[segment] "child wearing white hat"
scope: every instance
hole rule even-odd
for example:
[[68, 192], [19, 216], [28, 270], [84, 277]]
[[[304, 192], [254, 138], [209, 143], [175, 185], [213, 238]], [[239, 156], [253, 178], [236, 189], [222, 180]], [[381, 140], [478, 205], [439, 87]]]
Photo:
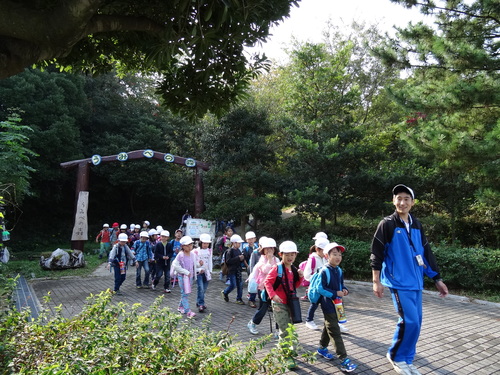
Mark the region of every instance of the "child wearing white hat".
[[231, 249], [226, 251], [224, 260], [228, 267], [228, 272], [227, 277], [230, 283], [221, 293], [225, 302], [229, 302], [229, 293], [236, 288], [237, 292], [236, 303], [241, 305], [245, 305], [242, 299], [243, 280], [242, 279], [242, 267], [241, 265], [245, 258], [240, 248], [242, 243], [244, 242], [240, 236], [236, 234], [233, 234], [230, 239], [232, 245]]
[[212, 240], [209, 234], [204, 233], [200, 235], [200, 248], [198, 248], [193, 251], [197, 256], [198, 263], [197, 274], [197, 306], [200, 313], [202, 313], [207, 309], [205, 301], [205, 296], [209, 283], [211, 279], [211, 275], [213, 268], [212, 254], [212, 250], [210, 247]]
[[178, 311], [182, 314], [186, 314], [187, 318], [192, 318], [197, 315], [191, 311], [188, 298], [191, 291], [193, 282], [196, 280], [197, 259], [196, 255], [192, 252], [194, 242], [190, 236], [183, 236], [180, 240], [181, 250], [172, 263], [172, 270], [178, 275], [179, 285], [181, 292], [181, 299], [179, 303]]

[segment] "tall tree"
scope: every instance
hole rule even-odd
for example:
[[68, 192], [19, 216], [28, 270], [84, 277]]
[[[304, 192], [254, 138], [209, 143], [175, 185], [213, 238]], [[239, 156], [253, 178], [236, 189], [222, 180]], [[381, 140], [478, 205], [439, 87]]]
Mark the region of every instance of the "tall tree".
[[394, 91], [394, 96], [406, 108], [408, 117], [404, 125], [404, 138], [418, 155], [426, 159], [433, 171], [427, 183], [427, 189], [434, 190], [434, 197], [451, 217], [451, 238], [456, 239], [457, 220], [468, 215], [473, 207], [483, 207], [477, 203], [486, 200], [498, 208], [500, 200], [500, 170], [497, 157], [500, 153], [500, 62], [498, 55], [500, 28], [500, 6], [498, 1], [483, 0], [479, 1], [402, 1], [395, 1], [407, 6], [420, 6], [423, 13], [436, 15], [435, 28], [421, 23], [399, 30], [398, 37], [375, 51], [386, 63], [398, 68], [407, 69], [411, 75], [404, 87]]
[[219, 121], [214, 123], [205, 123], [202, 136], [202, 144], [206, 156], [205, 160], [210, 161], [211, 168], [206, 175], [206, 211], [204, 215], [212, 219], [234, 219], [241, 222], [244, 228], [249, 215], [252, 215], [255, 227], [261, 220], [276, 220], [281, 214], [281, 201], [277, 195], [277, 177], [272, 173], [276, 160], [272, 145], [267, 140], [272, 130], [265, 111], [257, 108], [250, 104], [246, 106], [234, 109]]
[[263, 57], [255, 56], [247, 60], [242, 47], [264, 41], [269, 34], [270, 27], [289, 15], [290, 7], [297, 4], [297, 0], [286, 0], [241, 2], [237, 0], [179, 0], [175, 1], [95, 0], [18, 1], [2, 0], [0, 4], [0, 78], [11, 76], [34, 64], [55, 64], [61, 68], [94, 72], [106, 72], [111, 70], [153, 72], [159, 74], [159, 86], [166, 104], [174, 110], [190, 115], [201, 115], [208, 109], [219, 113], [237, 99], [256, 72], [268, 65]]
[[2, 162], [0, 165], [0, 195], [4, 197], [4, 201], [7, 205], [14, 206], [18, 206], [22, 201], [25, 195], [31, 194], [30, 184], [31, 174], [36, 171], [31, 166], [31, 158], [35, 157], [38, 155], [25, 146], [29, 140], [29, 135], [34, 132], [29, 126], [23, 125], [20, 115], [12, 109], [5, 120], [0, 121], [0, 158]]
[[[295, 211], [321, 218], [323, 227], [328, 219], [336, 220], [338, 213], [351, 211], [354, 206], [363, 206], [364, 193], [360, 189], [373, 182], [374, 175], [367, 172], [382, 164], [386, 157], [378, 146], [383, 143], [367, 136], [369, 130], [385, 131], [387, 124], [400, 118], [394, 115], [383, 87], [397, 80], [394, 70], [385, 68], [370, 55], [367, 44], [374, 43], [379, 34], [376, 28], [354, 25], [351, 35], [347, 35], [331, 25], [325, 34], [325, 44], [296, 43], [290, 53], [291, 57], [290, 63], [277, 71], [278, 78], [273, 78], [272, 88], [277, 91], [278, 98], [272, 103], [279, 102], [285, 110], [283, 114], [291, 119], [278, 132], [282, 151], [288, 172], [293, 174], [288, 188], [294, 192], [289, 196], [297, 206]], [[365, 199], [363, 212], [373, 207], [373, 200]]]

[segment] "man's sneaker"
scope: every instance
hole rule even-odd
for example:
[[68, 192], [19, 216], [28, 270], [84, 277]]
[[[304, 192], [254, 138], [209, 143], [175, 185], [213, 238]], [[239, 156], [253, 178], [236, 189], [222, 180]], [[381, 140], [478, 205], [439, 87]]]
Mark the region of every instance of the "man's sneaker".
[[171, 290], [170, 289], [166, 289], [165, 288], [164, 293], [171, 293]]
[[288, 369], [293, 370], [291, 369], [296, 369], [298, 367], [294, 358], [292, 357], [288, 357], [286, 361], [287, 367]]
[[151, 287], [151, 290], [155, 290], [156, 288], [155, 284], [154, 286], [153, 284]]
[[114, 294], [118, 295], [122, 295], [123, 293], [119, 290], [118, 290], [114, 292], [116, 293]]
[[237, 299], [236, 304], [241, 305], [245, 305], [245, 302], [242, 300], [238, 300]]
[[177, 310], [179, 312], [182, 314], [186, 313], [185, 312], [185, 309], [181, 306], [179, 306]]
[[341, 364], [341, 368], [340, 366], [341, 371], [347, 372], [351, 372], [355, 370], [357, 367], [349, 358], [345, 358]]
[[194, 312], [190, 311], [186, 314], [187, 318], [191, 318], [190, 319], [195, 317], [196, 315]]
[[221, 291], [221, 294], [225, 302], [229, 302], [228, 294], [227, 296], [224, 292], [225, 291]]
[[329, 354], [328, 348], [318, 348], [317, 351], [318, 354], [325, 358], [329, 360], [332, 360], [334, 357], [334, 355], [330, 353]]
[[342, 333], [348, 333], [349, 331], [349, 330], [344, 324], [340, 323], [338, 324], [339, 326], [341, 334]]
[[257, 307], [256, 303], [253, 301], [249, 301], [248, 303], [250, 307], [255, 308]]
[[388, 360], [392, 365], [394, 369], [398, 374], [407, 375], [413, 375], [412, 371], [406, 362], [400, 361], [402, 362], [396, 362], [392, 360], [389, 353], [388, 352], [386, 356]]
[[142, 286], [141, 285], [137, 285], [136, 288], [138, 289], [142, 289]]
[[319, 329], [315, 322], [313, 321], [306, 321], [305, 325], [307, 325], [305, 326], [312, 330], [319, 330]]
[[421, 375], [421, 374], [416, 367], [412, 364], [407, 364], [409, 369], [410, 369], [412, 375]]
[[250, 320], [247, 325], [248, 329], [249, 329], [250, 333], [255, 335], [258, 334], [258, 329], [257, 331], [256, 326], [253, 322], [253, 320]]

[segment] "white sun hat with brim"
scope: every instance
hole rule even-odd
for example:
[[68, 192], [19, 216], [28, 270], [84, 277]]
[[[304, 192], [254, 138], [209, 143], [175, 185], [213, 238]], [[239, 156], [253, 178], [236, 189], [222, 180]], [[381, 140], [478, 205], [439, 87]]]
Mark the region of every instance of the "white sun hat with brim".
[[266, 237], [264, 238], [262, 238], [259, 244], [263, 249], [266, 248], [273, 248], [277, 247], [276, 241], [272, 238]]
[[200, 235], [200, 241], [206, 243], [211, 243], [212, 241], [211, 236], [209, 234], [205, 233], [204, 233]]
[[326, 239], [328, 239], [328, 237], [326, 233], [324, 232], [317, 232], [315, 236], [312, 239], [316, 240], [321, 238]]
[[123, 233], [121, 233], [120, 235], [119, 233], [118, 240], [121, 241], [128, 241], [128, 237], [127, 234]]
[[285, 241], [279, 245], [279, 250], [282, 253], [298, 253], [297, 246], [293, 241]]
[[329, 241], [327, 239], [323, 238], [317, 238], [315, 242], [315, 246], [321, 249], [325, 249], [325, 248], [329, 243]]
[[189, 236], [184, 236], [179, 240], [181, 241], [179, 241], [181, 245], [188, 245], [193, 243], [194, 242], [192, 238]]
[[334, 242], [327, 244], [323, 251], [325, 255], [329, 255], [328, 254], [332, 249], [337, 248], [343, 253], [345, 251], [345, 247], [344, 247], [340, 245], [335, 242]]
[[247, 232], [246, 231], [245, 238], [247, 240], [251, 238], [256, 238], [256, 236], [255, 232], [251, 231]]
[[149, 235], [147, 231], [143, 231], [141, 232], [140, 233], [140, 237], [144, 237], [149, 238]]
[[162, 230], [164, 231], [161, 231], [160, 235], [163, 236], [170, 237], [170, 232], [166, 230]]
[[232, 243], [242, 243], [244, 242], [242, 238], [240, 238], [242, 237], [236, 234], [235, 234], [231, 236], [230, 241]]

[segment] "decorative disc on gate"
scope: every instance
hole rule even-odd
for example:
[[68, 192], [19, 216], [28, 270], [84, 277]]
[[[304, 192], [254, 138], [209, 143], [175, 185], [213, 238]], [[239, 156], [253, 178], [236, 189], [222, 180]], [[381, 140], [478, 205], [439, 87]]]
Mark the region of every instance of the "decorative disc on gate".
[[168, 163], [174, 162], [175, 158], [173, 154], [167, 153], [166, 155], [165, 153], [164, 159], [166, 162], [170, 162]]
[[147, 158], [152, 158], [154, 155], [154, 151], [150, 149], [148, 149], [143, 151], [143, 156]]
[[196, 166], [196, 162], [195, 160], [191, 158], [187, 158], [185, 162], [185, 165], [188, 167], [194, 167]]
[[128, 160], [128, 153], [124, 152], [122, 152], [117, 155], [117, 160], [121, 161], [125, 161]]
[[102, 160], [101, 156], [96, 154], [91, 157], [91, 161], [93, 165], [98, 165], [100, 164]]

